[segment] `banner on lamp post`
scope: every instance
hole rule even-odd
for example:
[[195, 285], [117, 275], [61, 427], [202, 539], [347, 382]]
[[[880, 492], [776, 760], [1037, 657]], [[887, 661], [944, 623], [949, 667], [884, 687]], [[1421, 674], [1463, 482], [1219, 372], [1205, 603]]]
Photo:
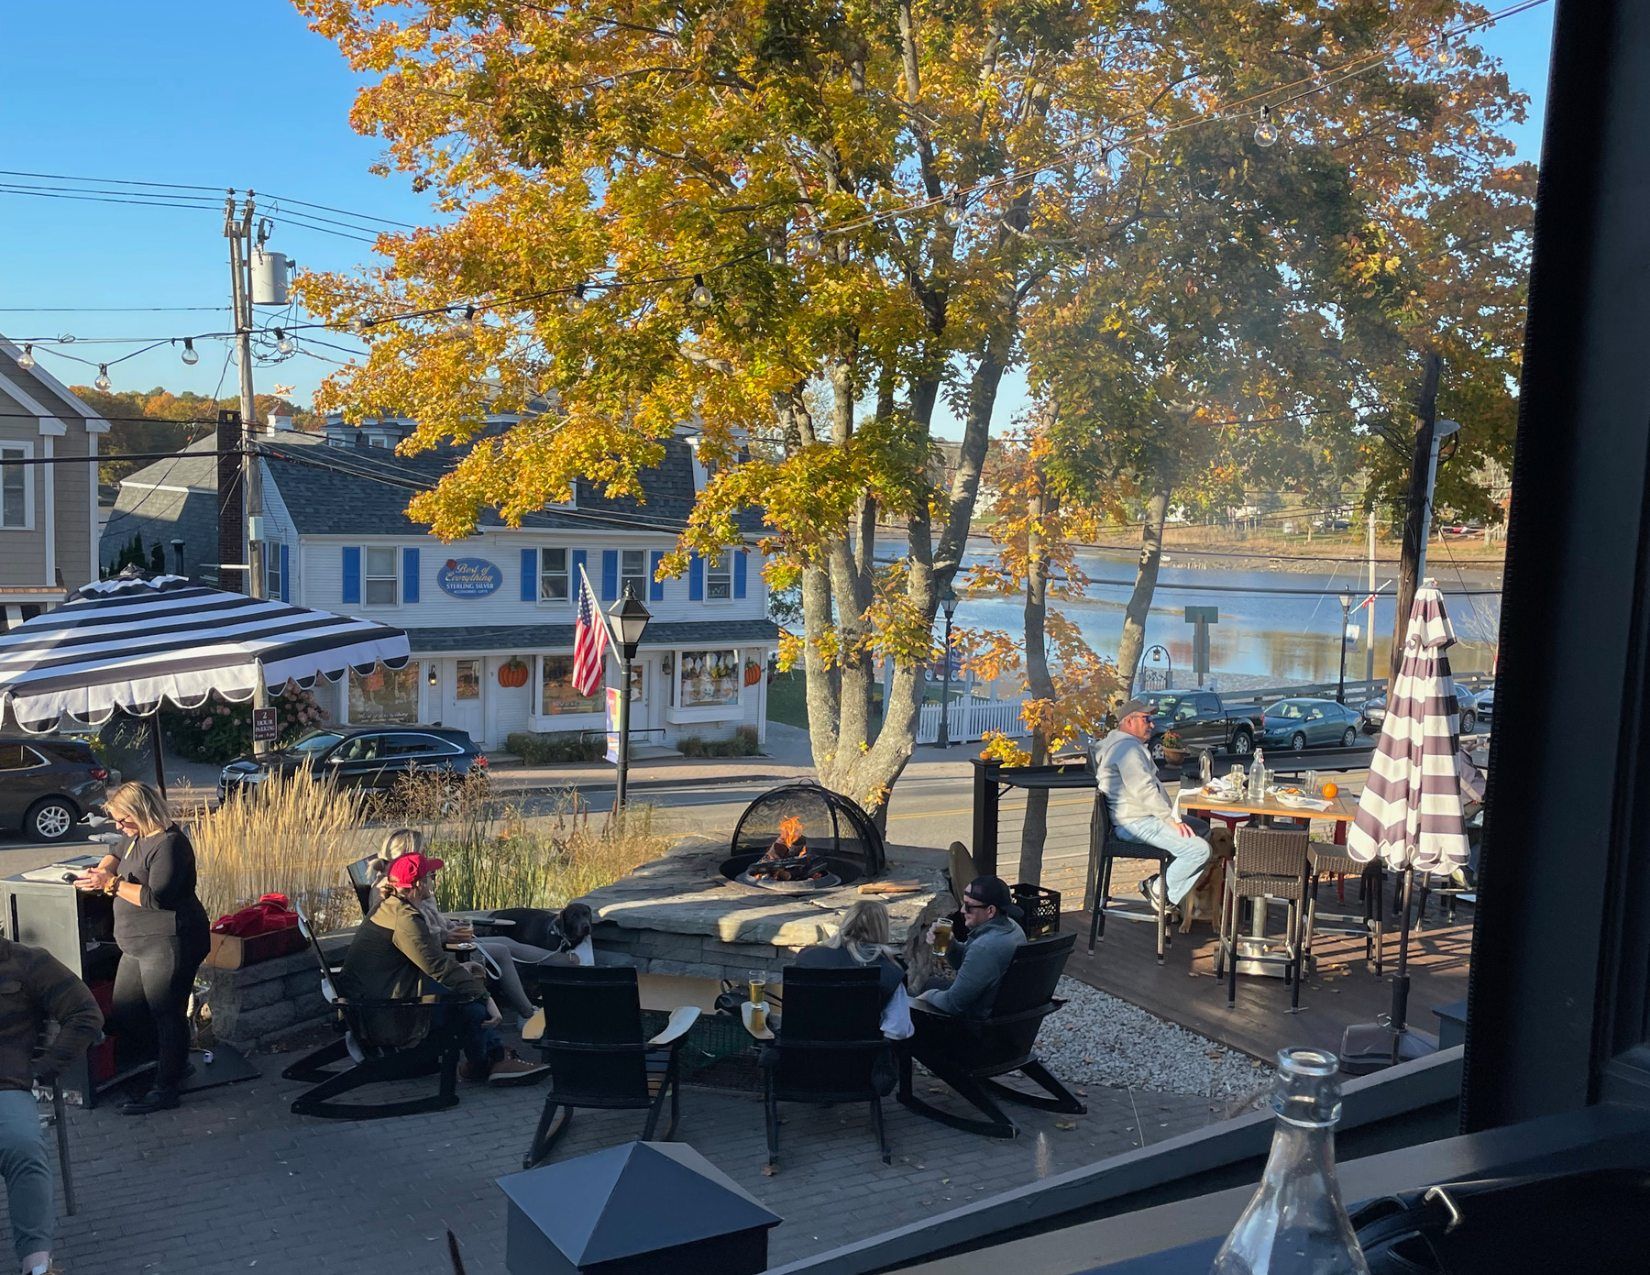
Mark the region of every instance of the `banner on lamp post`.
[[620, 688], [612, 686], [605, 687], [606, 705], [607, 750], [604, 759], [610, 763], [617, 764], [619, 757], [619, 733]]

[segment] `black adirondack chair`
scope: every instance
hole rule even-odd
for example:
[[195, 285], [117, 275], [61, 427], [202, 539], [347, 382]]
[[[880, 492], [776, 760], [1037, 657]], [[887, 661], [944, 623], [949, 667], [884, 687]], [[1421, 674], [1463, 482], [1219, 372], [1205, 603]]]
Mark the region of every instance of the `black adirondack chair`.
[[370, 867], [376, 861], [376, 856], [368, 856], [349, 864], [346, 870], [350, 883], [356, 894], [363, 917], [367, 916], [372, 910], [372, 898], [376, 883]]
[[[1001, 1138], [1014, 1138], [1019, 1130], [997, 1102], [1001, 1099], [1061, 1113], [1083, 1114], [1087, 1108], [1034, 1057], [1035, 1042], [1042, 1020], [1065, 1003], [1052, 995], [1077, 937], [1073, 932], [1023, 945], [1017, 950], [1001, 982], [988, 1018], [971, 1019], [940, 1013], [919, 999], [912, 1002], [915, 1035], [901, 1053], [899, 1101], [909, 1110], [961, 1130]], [[912, 1080], [913, 1057], [982, 1113], [985, 1119], [965, 1117], [932, 1106], [914, 1095]], [[1017, 1072], [1044, 1090], [1047, 1096], [1031, 1093], [999, 1083], [996, 1078]]]
[[[317, 960], [323, 995], [334, 1010], [341, 1037], [303, 1057], [282, 1072], [285, 1079], [317, 1082], [291, 1102], [291, 1110], [296, 1114], [336, 1119], [368, 1119], [392, 1117], [446, 1109], [458, 1104], [456, 1071], [462, 1042], [455, 1031], [434, 1024], [421, 1042], [408, 1049], [394, 1049], [376, 1045], [367, 1030], [364, 1015], [369, 1010], [394, 1009], [435, 1014], [438, 1004], [419, 997], [368, 1000], [343, 998], [335, 989], [335, 968], [328, 962], [302, 910], [298, 909], [299, 927]], [[375, 1104], [334, 1102], [339, 1095], [367, 1085], [418, 1078], [433, 1074], [439, 1077], [436, 1094]]]
[[533, 966], [522, 968], [528, 996], [545, 1010], [545, 1035], [535, 1043], [551, 1066], [550, 1090], [522, 1168], [531, 1168], [546, 1157], [570, 1125], [574, 1108], [647, 1110], [641, 1140], [652, 1141], [668, 1095], [671, 1115], [660, 1140], [670, 1140], [678, 1124], [680, 1079], [679, 1050], [700, 1012], [696, 1007], [677, 1007], [663, 1031], [644, 1040], [636, 970], [627, 967], [605, 968]]
[[[1119, 858], [1147, 860], [1157, 863], [1160, 884], [1165, 882], [1172, 855], [1155, 847], [1125, 840], [1117, 835], [1108, 800], [1104, 793], [1096, 791], [1091, 819], [1088, 891], [1092, 911], [1087, 950], [1093, 953], [1097, 941], [1103, 940], [1107, 911], [1136, 916], [1142, 912], [1140, 905], [1113, 906], [1110, 890], [1114, 862]], [[1156, 909], [1154, 918], [1156, 930], [1156, 958], [1159, 965], [1164, 963], [1166, 947], [1172, 944], [1173, 933], [1167, 909]]]
[[774, 1041], [763, 1048], [764, 1090], [769, 1167], [778, 1166], [779, 1121], [778, 1106], [780, 1101], [825, 1104], [868, 1102], [882, 1161], [891, 1164], [891, 1153], [885, 1133], [881, 1097], [876, 1081], [879, 1058], [891, 1079], [895, 1065], [892, 1047], [881, 1031], [881, 993], [879, 969], [819, 969], [790, 966], [783, 973], [784, 1006]]

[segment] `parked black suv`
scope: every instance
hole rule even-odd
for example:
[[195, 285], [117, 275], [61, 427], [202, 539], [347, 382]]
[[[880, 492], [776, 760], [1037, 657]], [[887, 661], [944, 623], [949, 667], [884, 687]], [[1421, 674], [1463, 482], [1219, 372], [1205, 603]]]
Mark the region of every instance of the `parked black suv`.
[[466, 730], [415, 725], [388, 724], [372, 726], [325, 727], [307, 733], [287, 748], [256, 757], [240, 757], [223, 768], [219, 785], [220, 801], [274, 773], [291, 774], [303, 769], [331, 778], [343, 786], [377, 790], [390, 790], [404, 776], [416, 773], [431, 773], [460, 779], [486, 768], [486, 759]]
[[52, 842], [65, 840], [92, 807], [102, 804], [109, 772], [98, 760], [90, 746], [83, 741], [49, 736], [0, 736], [0, 827], [17, 828], [34, 840]]

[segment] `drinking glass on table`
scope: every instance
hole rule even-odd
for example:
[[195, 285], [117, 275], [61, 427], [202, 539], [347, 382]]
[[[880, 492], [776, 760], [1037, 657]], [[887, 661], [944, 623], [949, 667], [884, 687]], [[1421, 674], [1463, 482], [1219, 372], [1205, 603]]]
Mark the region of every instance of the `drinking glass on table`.
[[748, 979], [750, 999], [754, 1005], [765, 1005], [766, 975], [764, 970], [753, 970], [748, 971]]
[[1202, 786], [1207, 790], [1213, 778], [1213, 765], [1212, 754], [1208, 748], [1199, 749], [1199, 773]]
[[1318, 798], [1320, 790], [1320, 773], [1312, 769], [1306, 772], [1304, 784], [1305, 794], [1310, 797]]
[[1230, 769], [1228, 777], [1229, 784], [1240, 797], [1247, 789], [1247, 773], [1244, 764], [1233, 764]]
[[933, 949], [936, 955], [944, 957], [949, 948], [953, 932], [953, 921], [948, 917], [940, 917], [934, 923]]

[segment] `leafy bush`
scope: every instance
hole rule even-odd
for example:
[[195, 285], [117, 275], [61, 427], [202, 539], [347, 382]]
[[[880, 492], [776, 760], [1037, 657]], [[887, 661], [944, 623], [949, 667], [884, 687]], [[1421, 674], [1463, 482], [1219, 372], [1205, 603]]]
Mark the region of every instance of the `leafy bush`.
[[[214, 694], [197, 709], [164, 709], [161, 718], [162, 730], [173, 752], [187, 760], [222, 763], [252, 752], [251, 701], [232, 703]], [[327, 715], [311, 693], [291, 683], [270, 701], [277, 713], [279, 747], [290, 744], [304, 733], [327, 722]]]
[[686, 757], [743, 757], [759, 755], [760, 747], [756, 728], [749, 726], [739, 726], [732, 738], [714, 740], [692, 735], [679, 737], [676, 742], [677, 749]]
[[605, 742], [599, 737], [586, 737], [578, 732], [554, 732], [550, 733], [514, 732], [506, 737], [506, 749], [530, 765], [538, 765], [569, 762], [589, 762], [601, 759], [605, 753]]

